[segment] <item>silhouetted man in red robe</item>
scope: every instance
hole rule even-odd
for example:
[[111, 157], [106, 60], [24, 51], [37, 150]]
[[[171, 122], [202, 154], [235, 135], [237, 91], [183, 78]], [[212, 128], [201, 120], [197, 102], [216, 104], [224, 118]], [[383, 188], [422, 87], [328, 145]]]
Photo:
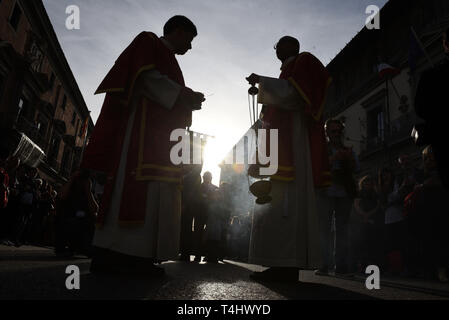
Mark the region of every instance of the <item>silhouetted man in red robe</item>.
[[323, 119], [322, 119], [326, 93], [331, 80], [326, 69], [316, 57], [307, 52], [299, 52], [299, 41], [293, 37], [285, 36], [279, 40], [276, 46], [277, 57], [282, 63], [279, 79], [251, 74], [247, 79], [251, 85], [259, 83], [258, 103], [264, 104], [262, 122], [265, 129], [278, 130], [278, 141], [269, 141], [269, 143], [278, 143], [278, 171], [270, 177], [272, 188], [271, 194], [273, 199], [270, 204], [256, 205], [253, 218], [249, 256], [249, 262], [269, 267], [266, 271], [253, 273], [252, 279], [299, 281], [298, 269], [317, 269], [321, 264], [321, 250], [319, 232], [319, 218], [314, 188], [321, 188], [329, 185], [330, 178]]
[[97, 221], [97, 228], [93, 243], [95, 251], [91, 267], [91, 272], [138, 272], [163, 274], [163, 270], [154, 266], [154, 262], [176, 258], [179, 251], [181, 208], [181, 180], [183, 172], [180, 165], [174, 165], [170, 158], [170, 151], [175, 142], [170, 142], [170, 134], [176, 129], [190, 127], [192, 110], [200, 109], [205, 95], [193, 91], [185, 86], [181, 70], [174, 54], [184, 55], [191, 47], [191, 42], [197, 34], [196, 26], [185, 16], [174, 16], [164, 25], [164, 36], [160, 38], [151, 32], [141, 32], [121, 54], [98, 88], [95, 94], [106, 93], [104, 104], [84, 156], [82, 166], [89, 169], [104, 172], [107, 176]]

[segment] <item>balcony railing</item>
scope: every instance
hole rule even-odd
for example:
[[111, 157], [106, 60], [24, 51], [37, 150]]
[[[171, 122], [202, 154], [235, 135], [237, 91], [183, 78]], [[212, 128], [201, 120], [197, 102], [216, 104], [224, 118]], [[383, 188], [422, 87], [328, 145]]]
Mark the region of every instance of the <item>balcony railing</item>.
[[47, 145], [47, 142], [44, 135], [42, 135], [39, 131], [39, 129], [36, 124], [33, 123], [29, 120], [24, 117], [19, 117], [15, 125], [15, 128], [19, 131], [23, 132], [25, 134], [42, 149], [45, 150]]
[[391, 133], [389, 136], [386, 132], [385, 141], [379, 137], [373, 137], [369, 138], [365, 141], [361, 142], [361, 156], [366, 156], [373, 153], [380, 151], [387, 147], [393, 146], [401, 142], [411, 139], [411, 133], [413, 126], [415, 122], [415, 116], [411, 113], [407, 113], [391, 122]]

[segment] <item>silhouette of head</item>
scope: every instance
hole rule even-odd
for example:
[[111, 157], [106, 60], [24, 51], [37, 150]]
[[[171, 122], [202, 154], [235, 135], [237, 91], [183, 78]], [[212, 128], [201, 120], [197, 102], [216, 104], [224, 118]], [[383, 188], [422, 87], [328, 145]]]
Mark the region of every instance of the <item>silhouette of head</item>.
[[206, 183], [211, 183], [212, 181], [212, 176], [211, 172], [207, 171], [203, 174], [203, 182]]
[[300, 47], [299, 41], [295, 38], [290, 36], [284, 36], [279, 40], [275, 46], [276, 54], [279, 60], [283, 62], [290, 57], [293, 56], [297, 55], [299, 53]]
[[192, 48], [191, 43], [197, 35], [197, 31], [196, 27], [191, 20], [184, 16], [176, 15], [169, 19], [164, 26], [163, 31], [165, 40], [166, 38], [173, 47], [176, 54], [183, 55]]
[[328, 119], [325, 124], [325, 129], [326, 135], [329, 141], [333, 143], [342, 143], [343, 139], [343, 135], [345, 127], [343, 122], [337, 119]]

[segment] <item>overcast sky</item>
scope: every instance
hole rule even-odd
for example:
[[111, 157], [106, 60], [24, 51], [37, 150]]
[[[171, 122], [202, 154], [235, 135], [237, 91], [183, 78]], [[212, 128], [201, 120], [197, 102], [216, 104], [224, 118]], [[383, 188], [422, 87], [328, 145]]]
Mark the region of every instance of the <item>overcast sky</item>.
[[[251, 72], [278, 78], [280, 63], [276, 58], [273, 46], [282, 35], [290, 35], [299, 39], [302, 51], [313, 52], [325, 65], [363, 28], [367, 15], [365, 11], [367, 6], [373, 4], [382, 7], [388, 0], [226, 0], [43, 0], [49, 16], [65, 54], [95, 123], [101, 109], [104, 95], [93, 96], [94, 92], [119, 55], [139, 32], [146, 30], [161, 36], [164, 23], [173, 15], [180, 14], [188, 17], [197, 25], [198, 33], [192, 44], [193, 49], [183, 56], [177, 56], [187, 85], [193, 89], [208, 95], [201, 111], [194, 112], [192, 130], [217, 136], [214, 161], [224, 155], [250, 127], [247, 92], [248, 84], [245, 79]], [[66, 30], [65, 22], [68, 16], [65, 12], [68, 5], [77, 5], [80, 10], [80, 30]]]

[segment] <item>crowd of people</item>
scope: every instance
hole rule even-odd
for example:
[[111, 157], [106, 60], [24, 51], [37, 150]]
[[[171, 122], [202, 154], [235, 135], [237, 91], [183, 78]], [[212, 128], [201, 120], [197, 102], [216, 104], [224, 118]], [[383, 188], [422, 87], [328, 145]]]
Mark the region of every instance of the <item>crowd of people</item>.
[[[245, 261], [248, 257], [248, 249], [251, 223], [249, 214], [240, 214], [230, 211], [231, 192], [229, 183], [224, 182], [218, 187], [212, 184], [212, 174], [207, 171], [203, 174], [203, 182], [195, 187], [195, 185], [191, 185], [182, 214], [181, 253], [181, 260], [186, 261], [190, 261], [190, 256], [194, 256], [194, 261], [199, 262], [204, 261], [210, 263], [217, 263], [225, 258], [229, 258]], [[202, 179], [198, 176], [199, 181]]]
[[329, 142], [332, 183], [329, 187], [323, 190], [331, 205], [320, 212], [323, 254], [324, 263], [319, 273], [327, 273], [334, 270], [336, 274], [351, 274], [355, 272], [364, 273], [368, 265], [377, 265], [383, 274], [434, 279], [444, 282], [448, 282], [447, 271], [449, 264], [448, 254], [449, 236], [448, 229], [449, 223], [448, 206], [444, 199], [449, 195], [440, 178], [433, 151], [431, 146], [425, 147], [422, 153], [422, 164], [416, 167], [408, 155], [398, 156], [397, 163], [361, 177], [357, 187], [355, 177], [359, 169], [357, 156], [348, 148], [343, 145], [344, 125], [338, 119], [326, 122], [326, 130]]
[[77, 253], [89, 256], [95, 223], [95, 214], [98, 209], [96, 201], [93, 197], [91, 182], [87, 173], [82, 171], [75, 173], [66, 185], [61, 188], [58, 193], [53, 185], [46, 180], [40, 177], [37, 169], [21, 163], [18, 157], [11, 156], [6, 149], [1, 151], [0, 168], [1, 195], [0, 210], [0, 240], [2, 244], [10, 246], [35, 245], [39, 246], [54, 247], [57, 256], [69, 257]]
[[399, 156], [400, 170], [395, 174], [387, 168], [380, 170], [377, 177], [368, 175], [361, 178], [359, 184], [359, 193], [354, 203], [353, 239], [354, 247], [354, 260], [361, 271], [367, 264], [375, 264], [383, 267], [386, 273], [407, 276], [414, 276], [426, 278], [436, 278], [443, 282], [447, 282], [448, 252], [449, 237], [447, 229], [449, 225], [448, 206], [444, 200], [449, 194], [442, 184], [437, 171], [432, 146], [427, 146], [422, 153], [423, 171], [411, 166], [408, 156]]
[[0, 178], [1, 182], [0, 225], [0, 239], [3, 244], [9, 245], [20, 246], [24, 244], [45, 245], [53, 245], [54, 231], [53, 225], [56, 214], [56, 206], [57, 192], [53, 186], [44, 179], [39, 177], [37, 169], [20, 163], [19, 159], [2, 151], [0, 166], [1, 174]]

